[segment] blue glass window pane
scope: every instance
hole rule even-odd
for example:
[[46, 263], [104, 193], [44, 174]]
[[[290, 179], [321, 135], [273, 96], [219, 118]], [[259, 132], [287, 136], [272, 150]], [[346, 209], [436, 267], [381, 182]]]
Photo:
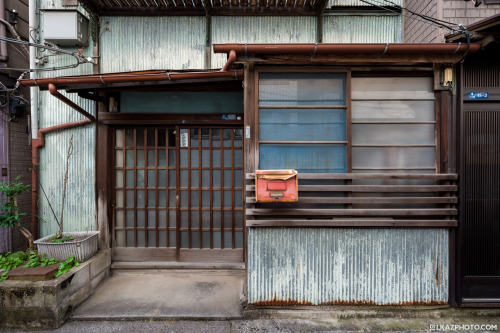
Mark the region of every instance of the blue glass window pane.
[[346, 109], [316, 109], [312, 110], [282, 109], [261, 109], [259, 115], [259, 141], [346, 141]]
[[345, 93], [346, 87], [346, 75], [335, 73], [261, 73], [259, 79], [259, 105], [346, 105]]
[[346, 169], [347, 147], [343, 145], [325, 144], [327, 145], [295, 144], [278, 145], [268, 144], [261, 144], [259, 151], [259, 169], [294, 169], [301, 173], [344, 173], [348, 171]]

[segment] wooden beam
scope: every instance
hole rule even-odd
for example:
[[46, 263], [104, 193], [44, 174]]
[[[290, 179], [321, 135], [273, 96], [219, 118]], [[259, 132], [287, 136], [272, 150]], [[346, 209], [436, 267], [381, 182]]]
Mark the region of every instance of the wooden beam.
[[[317, 173], [302, 173], [298, 175], [299, 179], [316, 180], [334, 180], [357, 179], [418, 179], [441, 180], [458, 180], [458, 174], [415, 174], [393, 173], [386, 173], [382, 174], [376, 173], [347, 173], [339, 174]], [[246, 176], [247, 179], [255, 179], [255, 173], [247, 173]]]
[[[375, 193], [382, 192], [386, 193], [415, 192], [456, 192], [458, 189], [456, 185], [299, 185], [298, 192], [302, 191], [325, 192], [329, 191], [336, 192], [366, 192]], [[246, 191], [255, 191], [255, 185], [246, 185]]]
[[457, 215], [457, 209], [451, 209], [447, 208], [439, 209], [428, 209], [424, 208], [414, 209], [262, 209], [257, 208], [255, 209], [246, 209], [246, 215], [271, 216], [276, 216], [274, 215], [283, 216], [287, 215], [294, 216], [348, 216], [382, 216], [434, 216]]
[[414, 227], [436, 228], [449, 227], [457, 227], [458, 225], [457, 220], [394, 220], [390, 219], [386, 220], [358, 219], [320, 220], [247, 220], [247, 227], [350, 227], [360, 227], [364, 228], [369, 227], [399, 227], [403, 228]]
[[[459, 202], [457, 197], [298, 197], [298, 204], [308, 204], [312, 203], [319, 204], [360, 204], [364, 203], [369, 204], [398, 204], [405, 203], [414, 204], [431, 203], [435, 204], [440, 203], [450, 204]], [[252, 204], [257, 203], [255, 197], [246, 197], [246, 204]]]

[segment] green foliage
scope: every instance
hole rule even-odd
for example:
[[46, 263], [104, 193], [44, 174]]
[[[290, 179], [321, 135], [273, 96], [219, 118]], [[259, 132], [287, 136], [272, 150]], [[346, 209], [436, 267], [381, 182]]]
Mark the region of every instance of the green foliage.
[[[40, 255], [34, 251], [27, 253], [20, 251], [13, 253], [7, 253], [4, 255], [0, 255], [0, 269], [4, 270], [0, 277], [0, 282], [6, 280], [8, 277], [8, 272], [13, 269], [24, 264], [24, 268], [36, 267], [39, 266], [44, 267], [49, 265], [53, 265], [59, 263], [55, 258], [46, 258], [44, 253]], [[54, 276], [57, 277], [68, 272], [70, 269], [79, 265], [78, 261], [74, 259], [74, 255], [72, 255], [63, 262], [59, 264], [58, 270]]]
[[21, 217], [27, 215], [24, 213], [19, 213], [16, 201], [16, 197], [30, 190], [30, 186], [23, 184], [20, 180], [21, 176], [17, 176], [13, 181], [0, 182], [0, 194], [3, 194], [5, 196], [5, 200], [0, 206], [0, 227], [9, 228], [15, 227], [17, 223], [18, 224]]
[[63, 237], [62, 234], [57, 233], [49, 239], [49, 242], [54, 243], [62, 243], [67, 241], [71, 241], [75, 239], [74, 238], [73, 236], [69, 236]]
[[28, 255], [24, 252], [20, 251], [18, 252], [12, 253], [8, 253], [2, 256], [0, 256], [0, 269], [4, 270], [2, 274], [0, 276], [0, 281], [6, 280], [9, 276], [7, 275], [10, 270], [15, 268], [21, 265], [28, 259]]
[[31, 251], [29, 255], [28, 261], [24, 267], [26, 268], [31, 267], [35, 267], [39, 266], [44, 267], [48, 265], [51, 265], [59, 263], [55, 258], [51, 258], [49, 259], [45, 257], [45, 253], [40, 255], [34, 251]]
[[74, 255], [73, 255], [69, 257], [63, 262], [61, 262], [57, 273], [56, 272], [55, 277], [57, 277], [69, 271], [71, 268], [76, 267], [80, 264], [79, 263], [78, 261], [74, 259]]

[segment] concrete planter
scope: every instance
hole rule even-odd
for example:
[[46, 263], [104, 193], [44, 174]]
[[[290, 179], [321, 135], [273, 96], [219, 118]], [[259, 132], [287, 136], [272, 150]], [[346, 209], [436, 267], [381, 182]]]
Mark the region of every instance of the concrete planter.
[[68, 241], [61, 243], [55, 243], [49, 242], [49, 239], [55, 235], [48, 236], [35, 241], [39, 253], [45, 253], [47, 258], [54, 258], [60, 261], [64, 261], [68, 257], [74, 255], [76, 260], [83, 262], [90, 258], [97, 252], [98, 246], [98, 231], [91, 231], [89, 232], [73, 232], [63, 233], [63, 236], [72, 236], [76, 238], [76, 241]]

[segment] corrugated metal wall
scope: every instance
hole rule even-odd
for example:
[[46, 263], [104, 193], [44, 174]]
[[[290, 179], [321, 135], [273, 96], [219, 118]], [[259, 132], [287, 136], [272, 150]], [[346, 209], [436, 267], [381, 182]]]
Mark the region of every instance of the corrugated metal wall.
[[160, 16], [156, 17], [101, 17], [101, 73], [159, 69], [203, 69], [205, 65], [205, 54], [206, 24], [205, 17], [177, 17]]
[[[360, 0], [329, 0], [328, 7], [335, 6], [369, 6], [371, 5], [367, 3]], [[389, 2], [390, 1], [380, 0], [365, 0], [379, 6], [391, 6], [394, 4], [401, 6], [403, 5], [403, 0], [393, 0]], [[392, 2], [393, 4], [390, 3]]]
[[[64, 212], [64, 231], [73, 231], [95, 230], [95, 218], [96, 214], [95, 201], [95, 126], [91, 124], [83, 127], [50, 133], [45, 136], [45, 146], [40, 149], [40, 183], [47, 195], [58, 219], [60, 218], [64, 177], [67, 151], [71, 135], [73, 135], [74, 152], [70, 159], [69, 170]], [[45, 91], [40, 91], [39, 96], [39, 128], [43, 128], [74, 121], [85, 119], [83, 116]], [[38, 202], [40, 219], [39, 230], [42, 237], [59, 230], [47, 201], [41, 190]], [[38, 76], [45, 77], [92, 74], [92, 64], [83, 64], [75, 68], [48, 72], [40, 72]], [[49, 62], [40, 68], [47, 68], [75, 63], [75, 58], [65, 55], [48, 56]], [[60, 92], [93, 115], [95, 113], [94, 102], [80, 98], [75, 94], [67, 94], [63, 91]], [[59, 1], [53, 2], [44, 1], [42, 5], [47, 5], [43, 9], [61, 8]], [[93, 42], [90, 37], [89, 46], [84, 49], [84, 54], [88, 56], [92, 55]], [[49, 51], [39, 52], [39, 56], [50, 55]], [[66, 50], [74, 52], [78, 47], [67, 47]], [[80, 12], [85, 13], [83, 9], [79, 8]]]
[[[212, 18], [212, 44], [231, 43], [312, 43], [316, 42], [317, 36], [317, 24], [316, 17], [312, 16], [217, 16]], [[227, 56], [223, 54], [212, 54], [212, 68], [221, 68], [225, 63]]]
[[328, 43], [398, 43], [402, 42], [402, 17], [395, 15], [329, 15], [324, 17], [323, 34], [323, 42]]
[[445, 304], [448, 300], [448, 229], [354, 229], [332, 228], [250, 228], [248, 238], [248, 301], [252, 304], [315, 304]]

